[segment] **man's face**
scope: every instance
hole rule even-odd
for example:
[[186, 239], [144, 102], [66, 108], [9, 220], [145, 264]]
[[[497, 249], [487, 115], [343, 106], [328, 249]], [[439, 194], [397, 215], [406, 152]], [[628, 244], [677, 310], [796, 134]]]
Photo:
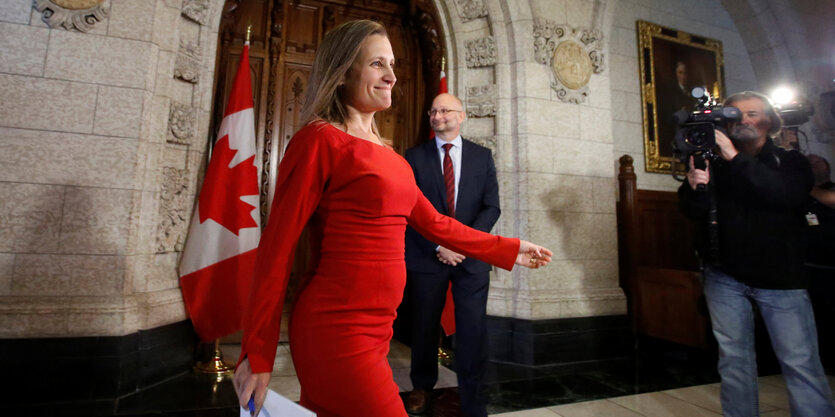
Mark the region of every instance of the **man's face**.
[[681, 63], [677, 63], [679, 64], [676, 67], [676, 77], [679, 85], [686, 86], [687, 84], [687, 75], [686, 68], [685, 64]]
[[[435, 112], [430, 117], [430, 124], [433, 131], [440, 136], [443, 136], [451, 140], [458, 136], [461, 124], [465, 118], [465, 114], [459, 101], [451, 95], [443, 94], [435, 98], [432, 104], [431, 110]], [[448, 111], [444, 116], [444, 110]]]
[[730, 105], [739, 108], [742, 115], [742, 120], [731, 125], [730, 137], [734, 140], [741, 143], [756, 143], [760, 141], [764, 143], [771, 125], [771, 119], [765, 114], [765, 105], [759, 98], [750, 98], [731, 103]]

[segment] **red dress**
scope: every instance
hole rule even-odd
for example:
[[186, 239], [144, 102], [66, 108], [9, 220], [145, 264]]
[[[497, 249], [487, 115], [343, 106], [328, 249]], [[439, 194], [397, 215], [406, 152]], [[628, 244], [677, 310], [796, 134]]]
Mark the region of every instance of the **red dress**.
[[277, 347], [284, 296], [297, 241], [304, 226], [309, 223], [312, 262], [293, 309], [289, 329], [291, 352], [301, 387], [301, 404], [317, 413], [319, 417], [336, 416], [347, 417], [406, 416], [387, 358], [393, 323], [405, 287], [404, 238], [407, 223], [427, 237], [455, 251], [484, 260], [505, 269], [511, 269], [518, 253], [519, 241], [476, 231], [436, 212], [417, 187], [409, 164], [391, 149], [347, 134], [326, 123], [318, 122], [304, 127], [291, 140], [280, 165], [274, 202], [258, 250], [250, 299], [245, 316], [242, 355], [248, 357], [253, 372], [271, 372]]

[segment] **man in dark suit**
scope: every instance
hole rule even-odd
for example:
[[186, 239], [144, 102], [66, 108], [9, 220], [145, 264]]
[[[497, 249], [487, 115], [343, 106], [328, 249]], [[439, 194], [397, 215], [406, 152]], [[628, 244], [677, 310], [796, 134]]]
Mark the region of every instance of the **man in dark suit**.
[[[456, 326], [455, 362], [463, 415], [470, 417], [486, 417], [485, 401], [481, 398], [480, 391], [486, 363], [486, 307], [489, 283], [489, 265], [430, 242], [409, 227], [406, 234], [406, 261], [413, 311], [411, 378], [414, 388], [407, 398], [406, 405], [408, 413], [419, 414], [425, 411], [438, 376], [437, 355], [441, 315], [450, 281], [452, 285]], [[406, 151], [405, 157], [412, 167], [417, 184], [424, 194], [439, 212], [453, 217], [464, 224], [489, 233], [500, 215], [498, 188], [495, 166], [490, 150], [460, 137], [460, 126], [466, 117], [461, 100], [450, 94], [441, 94], [434, 99], [429, 115], [435, 138]]]

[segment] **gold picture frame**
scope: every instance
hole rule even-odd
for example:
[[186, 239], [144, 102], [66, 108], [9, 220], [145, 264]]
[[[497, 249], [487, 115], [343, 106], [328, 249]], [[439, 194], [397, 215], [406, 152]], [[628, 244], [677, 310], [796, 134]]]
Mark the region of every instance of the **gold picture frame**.
[[680, 172], [685, 167], [673, 157], [672, 144], [677, 126], [673, 118], [675, 112], [684, 109], [689, 111], [693, 109], [697, 101], [688, 94], [695, 85], [705, 87], [718, 101], [724, 97], [724, 66], [721, 41], [696, 35], [644, 21], [637, 21], [639, 68], [640, 73], [644, 140], [645, 170], [652, 173], [670, 173], [673, 168]]

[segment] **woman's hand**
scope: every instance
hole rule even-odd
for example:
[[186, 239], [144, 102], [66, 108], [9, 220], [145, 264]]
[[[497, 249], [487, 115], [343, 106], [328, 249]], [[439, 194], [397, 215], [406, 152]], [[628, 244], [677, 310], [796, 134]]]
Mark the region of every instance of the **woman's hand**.
[[524, 240], [520, 240], [520, 244], [519, 253], [516, 259], [515, 263], [532, 269], [536, 269], [549, 263], [553, 254], [551, 251], [543, 247]]
[[233, 382], [239, 401], [241, 407], [248, 409], [249, 398], [254, 397], [255, 409], [253, 416], [257, 416], [262, 408], [267, 392], [267, 390], [271, 375], [269, 372], [257, 373], [252, 373], [248, 359], [244, 359], [237, 368], [233, 377]]

